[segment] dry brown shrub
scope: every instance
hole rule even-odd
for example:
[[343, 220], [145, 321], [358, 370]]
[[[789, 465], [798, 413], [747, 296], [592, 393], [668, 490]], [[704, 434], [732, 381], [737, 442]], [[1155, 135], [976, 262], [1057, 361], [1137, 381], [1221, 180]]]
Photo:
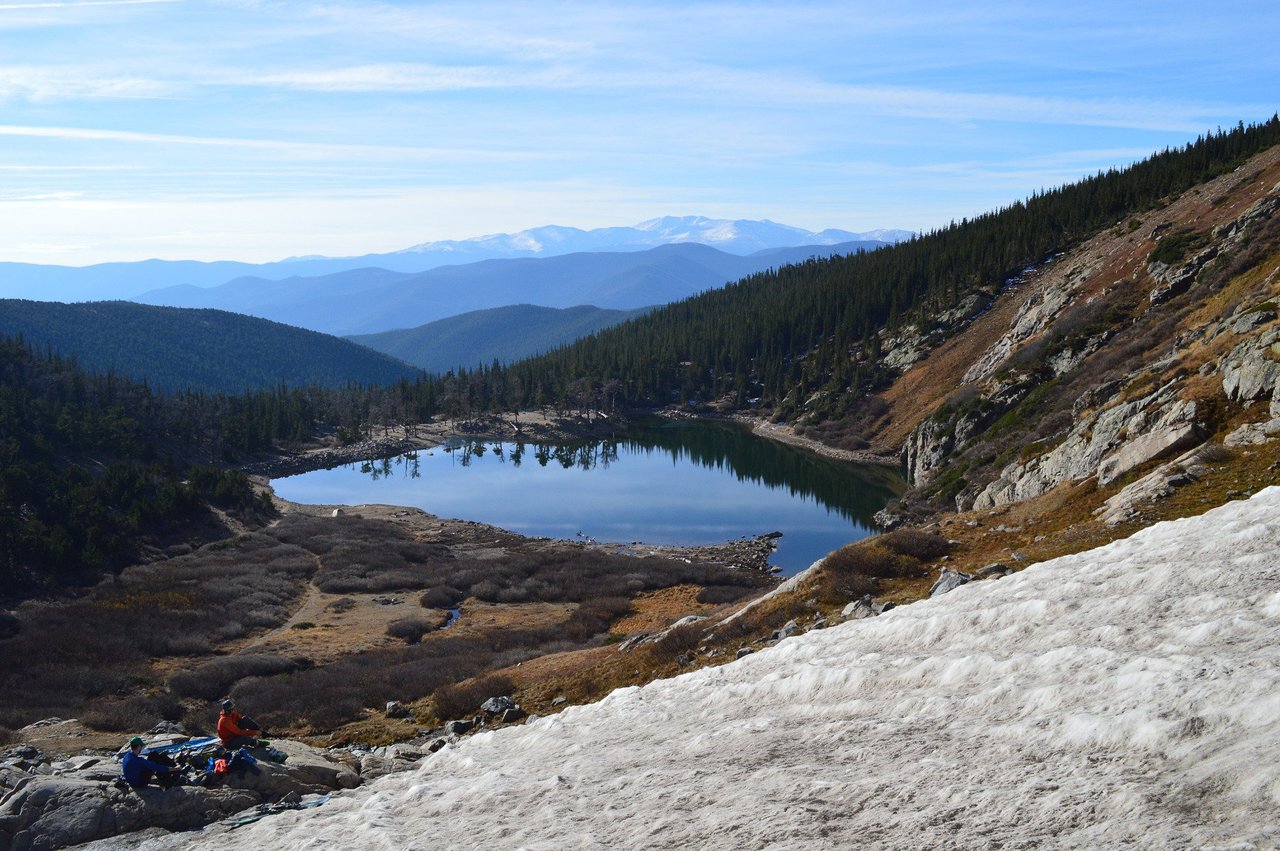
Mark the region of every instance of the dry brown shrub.
[[[911, 557], [921, 561], [932, 560], [948, 553], [951, 547], [946, 538], [936, 534], [919, 530], [902, 528], [898, 529], [881, 536], [878, 540], [879, 544], [899, 554]], [[877, 572], [873, 574], [887, 578], [892, 576]]]
[[695, 598], [697, 602], [703, 604], [717, 605], [735, 602], [757, 593], [757, 589], [747, 587], [726, 585], [711, 585], [701, 589]]
[[449, 609], [456, 608], [465, 598], [465, 592], [448, 585], [438, 585], [429, 589], [420, 596], [419, 603], [421, 607], [432, 609]]
[[446, 685], [436, 689], [431, 695], [436, 716], [440, 721], [472, 715], [486, 699], [499, 696], [510, 696], [514, 690], [514, 683], [505, 675], [491, 674], [460, 683]]
[[429, 617], [424, 615], [413, 615], [392, 621], [387, 627], [385, 631], [388, 636], [403, 640], [408, 644], [417, 644], [425, 634], [441, 627], [447, 619]]
[[122, 699], [98, 699], [79, 713], [80, 720], [91, 729], [114, 732], [134, 732], [149, 729], [161, 720], [177, 721], [183, 717], [184, 708], [172, 694], [165, 692], [160, 694]]
[[881, 583], [879, 579], [861, 574], [848, 574], [842, 575], [824, 570], [818, 574], [815, 594], [819, 601], [828, 605], [838, 604], [862, 597], [868, 594], [875, 595], [881, 590]]
[[912, 575], [920, 566], [915, 558], [892, 550], [876, 542], [863, 541], [846, 546], [828, 555], [822, 562], [823, 572], [838, 577], [860, 576], [880, 578], [898, 578]]
[[230, 694], [234, 685], [239, 681], [251, 677], [272, 676], [297, 670], [300, 666], [297, 661], [277, 654], [248, 654], [215, 658], [188, 671], [180, 671], [170, 676], [170, 687], [181, 696], [215, 700]]
[[663, 664], [683, 653], [694, 651], [703, 642], [708, 626], [700, 621], [668, 630], [664, 636], [656, 641], [641, 646], [646, 653], [655, 664]]

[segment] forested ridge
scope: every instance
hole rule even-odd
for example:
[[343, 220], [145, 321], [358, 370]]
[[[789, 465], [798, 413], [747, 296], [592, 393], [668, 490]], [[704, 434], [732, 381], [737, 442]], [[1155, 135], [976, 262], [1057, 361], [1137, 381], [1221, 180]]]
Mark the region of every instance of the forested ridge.
[[[39, 585], [91, 580], [100, 571], [118, 569], [138, 559], [142, 537], [196, 521], [207, 513], [206, 500], [237, 511], [253, 507], [253, 494], [243, 475], [192, 463], [189, 446], [179, 446], [167, 432], [180, 406], [170, 406], [142, 386], [119, 380], [114, 375], [90, 376], [73, 364], [52, 356], [38, 357], [19, 340], [0, 340], [0, 583], [0, 594]], [[166, 449], [181, 451], [181, 456], [164, 455]]]
[[184, 530], [210, 519], [209, 504], [239, 514], [270, 512], [270, 500], [256, 499], [245, 476], [228, 466], [274, 450], [278, 442], [300, 441], [327, 429], [354, 438], [364, 433], [361, 423], [428, 419], [434, 409], [402, 406], [399, 400], [417, 396], [431, 403], [430, 386], [402, 381], [387, 388], [351, 385], [341, 389], [283, 388], [243, 395], [189, 391], [166, 393], [112, 373], [89, 373], [74, 359], [35, 349], [17, 337], [0, 339], [0, 595], [92, 580], [103, 571], [115, 571], [139, 559], [148, 541], [183, 536]]
[[588, 305], [564, 308], [519, 304], [465, 313], [416, 327], [348, 337], [352, 341], [437, 374], [460, 368], [469, 369], [496, 360], [508, 363], [545, 352], [645, 313], [651, 308], [627, 310], [603, 309]]
[[0, 335], [21, 335], [29, 342], [64, 356], [74, 356], [85, 369], [101, 373], [112, 371], [169, 391], [193, 390], [239, 393], [273, 388], [278, 385], [340, 387], [348, 383], [383, 384], [419, 375], [416, 369], [388, 355], [333, 336], [221, 310], [160, 307], [118, 301], [71, 303], [0, 300]]

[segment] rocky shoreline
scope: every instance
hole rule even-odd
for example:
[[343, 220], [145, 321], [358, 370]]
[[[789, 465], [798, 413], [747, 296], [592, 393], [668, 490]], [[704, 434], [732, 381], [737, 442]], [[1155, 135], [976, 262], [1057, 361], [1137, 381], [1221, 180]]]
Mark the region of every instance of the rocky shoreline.
[[756, 436], [806, 449], [827, 458], [861, 464], [885, 466], [897, 469], [901, 467], [900, 455], [885, 455], [868, 450], [849, 450], [836, 448], [797, 434], [791, 425], [774, 423], [765, 419], [733, 414], [729, 419], [749, 425]]

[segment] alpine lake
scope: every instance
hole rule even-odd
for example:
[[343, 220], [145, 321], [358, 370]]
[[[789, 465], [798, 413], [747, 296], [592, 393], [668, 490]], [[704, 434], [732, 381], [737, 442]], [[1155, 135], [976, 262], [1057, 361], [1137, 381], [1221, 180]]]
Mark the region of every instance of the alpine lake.
[[527, 536], [599, 541], [628, 545], [705, 545], [782, 532], [770, 561], [786, 575], [794, 575], [831, 551], [875, 532], [873, 515], [907, 487], [897, 469], [832, 460], [803, 449], [757, 437], [740, 424], [717, 421], [638, 420], [616, 437], [586, 441], [543, 443], [457, 438], [434, 448], [276, 479], [272, 486], [284, 499], [305, 504], [386, 504], [418, 507], [432, 515], [483, 522]]

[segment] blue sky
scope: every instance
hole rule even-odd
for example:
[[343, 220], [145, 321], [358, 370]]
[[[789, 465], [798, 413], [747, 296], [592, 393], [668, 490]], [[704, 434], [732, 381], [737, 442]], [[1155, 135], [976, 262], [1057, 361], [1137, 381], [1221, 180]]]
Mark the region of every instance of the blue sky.
[[767, 219], [812, 229], [930, 228], [1192, 139], [1207, 129], [1266, 119], [1280, 107], [1280, 2], [806, 3], [442, 3], [147, 0], [0, 3], [0, 260], [70, 264], [150, 258], [271, 260], [301, 254], [352, 255], [551, 224], [588, 228], [632, 224], [662, 214]]

